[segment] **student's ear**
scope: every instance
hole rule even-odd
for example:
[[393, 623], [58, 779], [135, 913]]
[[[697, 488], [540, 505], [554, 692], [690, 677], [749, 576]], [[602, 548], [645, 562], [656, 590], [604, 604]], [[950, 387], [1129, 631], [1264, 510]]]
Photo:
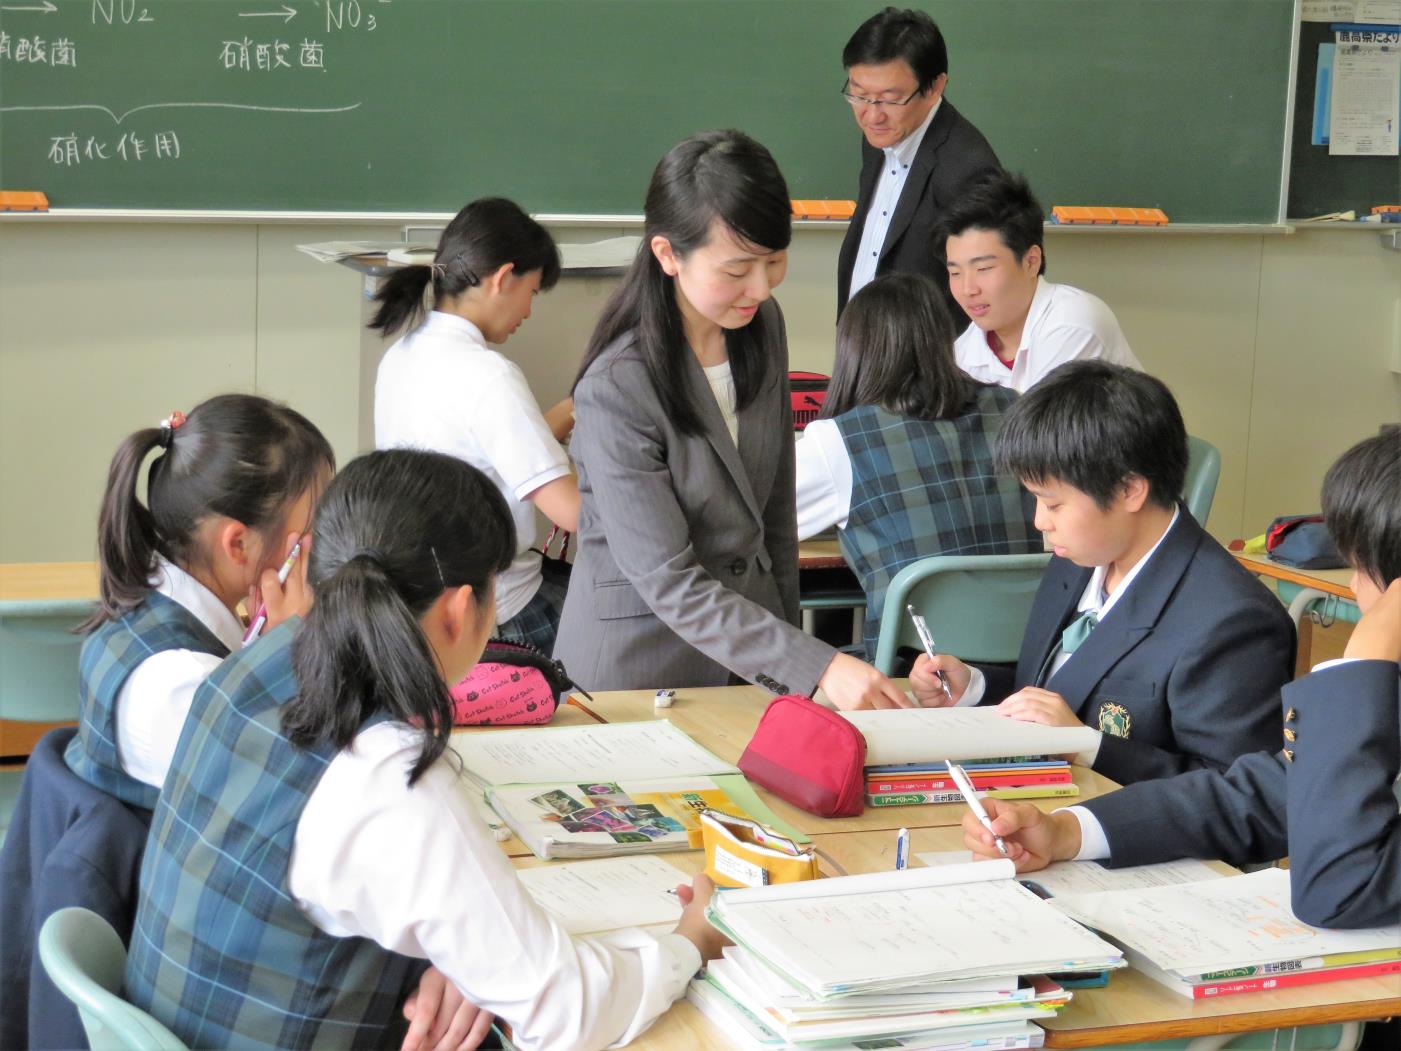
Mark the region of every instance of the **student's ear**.
[[478, 627], [477, 609], [472, 587], [467, 584], [449, 590], [445, 595], [443, 623], [444, 632], [451, 643], [457, 644], [464, 634], [470, 634], [476, 631]]
[[1036, 275], [1040, 273], [1043, 259], [1043, 251], [1040, 245], [1032, 245], [1027, 250], [1022, 259], [1022, 266], [1030, 275]]
[[928, 93], [932, 99], [936, 99], [941, 98], [946, 88], [948, 80], [948, 74], [944, 73], [939, 75], [931, 86]]
[[494, 294], [500, 294], [504, 288], [507, 276], [514, 271], [514, 262], [508, 262], [503, 264], [488, 276], [485, 282], [486, 290]]
[[1148, 482], [1143, 476], [1135, 474], [1129, 476], [1122, 484], [1121, 490], [1124, 509], [1131, 513], [1136, 513], [1147, 503], [1150, 492], [1150, 487]]
[[651, 250], [663, 270], [668, 276], [676, 277], [679, 269], [679, 262], [669, 241], [666, 237], [658, 235], [652, 238], [650, 244]]
[[235, 566], [243, 567], [255, 561], [261, 554], [261, 546], [256, 532], [242, 523], [230, 518], [223, 518], [217, 526], [215, 535], [216, 549]]

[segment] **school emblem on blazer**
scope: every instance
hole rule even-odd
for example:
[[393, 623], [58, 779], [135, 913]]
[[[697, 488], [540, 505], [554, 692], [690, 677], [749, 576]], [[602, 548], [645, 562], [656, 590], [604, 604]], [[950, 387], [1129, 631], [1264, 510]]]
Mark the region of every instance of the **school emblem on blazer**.
[[1101, 704], [1098, 714], [1098, 727], [1101, 732], [1117, 737], [1126, 738], [1130, 736], [1132, 720], [1130, 712], [1122, 705], [1112, 701], [1106, 701]]

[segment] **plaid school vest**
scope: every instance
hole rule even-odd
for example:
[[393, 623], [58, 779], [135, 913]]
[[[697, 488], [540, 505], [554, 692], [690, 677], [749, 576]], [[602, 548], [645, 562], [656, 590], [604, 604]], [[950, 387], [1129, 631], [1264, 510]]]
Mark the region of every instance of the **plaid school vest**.
[[367, 938], [336, 938], [317, 929], [288, 892], [288, 873], [297, 825], [306, 803], [338, 750], [326, 744], [306, 750], [292, 746], [280, 729], [281, 707], [297, 694], [290, 647], [299, 620], [294, 618], [224, 663], [198, 690], [170, 774], [156, 807], [141, 874], [140, 901], [125, 970], [124, 996], [167, 1026], [191, 1048], [229, 1047], [281, 1049], [398, 1047], [404, 1029], [398, 1009], [427, 964], [388, 951]]
[[1018, 395], [1009, 388], [980, 384], [963, 412], [954, 418], [929, 421], [896, 415], [876, 406], [861, 406], [835, 417], [852, 465], [852, 495], [848, 521], [838, 536], [845, 558], [861, 582], [867, 601], [863, 638], [868, 660], [874, 657], [887, 586], [897, 573], [912, 562], [932, 556], [1032, 553], [1042, 551], [1041, 535], [1034, 529], [1034, 499], [1013, 478], [998, 475], [993, 466], [994, 449], [1002, 417]]
[[117, 750], [116, 701], [125, 682], [141, 663], [157, 653], [174, 650], [190, 650], [224, 658], [229, 649], [189, 610], [161, 593], [152, 591], [145, 601], [116, 620], [108, 621], [85, 641], [80, 652], [80, 729], [65, 751], [65, 762], [77, 776], [128, 804], [153, 810], [160, 790], [135, 779], [123, 771]]

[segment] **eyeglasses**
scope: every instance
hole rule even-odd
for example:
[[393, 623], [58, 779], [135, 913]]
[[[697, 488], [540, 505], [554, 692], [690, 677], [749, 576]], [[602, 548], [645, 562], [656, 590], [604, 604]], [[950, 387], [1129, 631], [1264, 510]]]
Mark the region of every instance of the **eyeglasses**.
[[924, 92], [917, 88], [913, 93], [902, 101], [886, 100], [877, 100], [854, 94], [846, 90], [850, 82], [846, 82], [840, 94], [854, 107], [903, 107], [908, 105]]

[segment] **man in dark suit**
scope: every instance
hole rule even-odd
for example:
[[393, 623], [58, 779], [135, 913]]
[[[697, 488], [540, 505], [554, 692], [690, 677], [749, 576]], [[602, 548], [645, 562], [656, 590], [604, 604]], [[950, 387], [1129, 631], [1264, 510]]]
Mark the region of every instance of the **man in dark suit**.
[[1279, 601], [1203, 530], [1179, 500], [1187, 465], [1187, 435], [1176, 403], [1164, 383], [1136, 370], [1094, 359], [1063, 364], [1019, 399], [1004, 417], [997, 448], [998, 469], [1018, 479], [1037, 499], [1035, 522], [1055, 550], [1032, 607], [1015, 674], [1002, 667], [975, 672], [954, 657], [920, 658], [911, 674], [911, 687], [923, 704], [948, 703], [930, 669], [943, 668], [957, 704], [996, 703], [1011, 718], [1053, 725], [1086, 726], [1099, 732], [1098, 744], [1076, 760], [1121, 784], [1165, 777], [1202, 767], [1223, 770], [1243, 754], [1274, 747], [1278, 739], [1278, 693], [1293, 669], [1294, 628]]
[[876, 276], [891, 271], [920, 273], [946, 284], [933, 244], [933, 231], [940, 212], [960, 185], [974, 176], [999, 169], [998, 159], [982, 134], [943, 97], [948, 79], [947, 47], [938, 26], [924, 12], [888, 7], [861, 24], [842, 51], [847, 77], [843, 92], [864, 135], [858, 204], [841, 246], [838, 265], [838, 313], [853, 293]]
[[[1401, 913], [1401, 820], [1396, 793], [1401, 766], [1401, 495], [1401, 439], [1394, 432], [1369, 439], [1350, 449], [1327, 473], [1322, 501], [1325, 520], [1337, 546], [1356, 571], [1351, 584], [1363, 613], [1341, 660], [1327, 662], [1282, 690], [1281, 750], [1244, 755], [1227, 770], [1199, 769], [1172, 778], [1133, 785], [1050, 815], [1028, 805], [988, 800], [985, 806], [1019, 871], [1031, 871], [1056, 860], [1099, 859], [1114, 867], [1154, 863], [1188, 856], [1246, 864], [1291, 856], [1292, 909], [1301, 920], [1320, 926], [1351, 928], [1392, 924]], [[965, 843], [979, 855], [998, 857], [992, 838], [978, 823], [964, 820]]]

